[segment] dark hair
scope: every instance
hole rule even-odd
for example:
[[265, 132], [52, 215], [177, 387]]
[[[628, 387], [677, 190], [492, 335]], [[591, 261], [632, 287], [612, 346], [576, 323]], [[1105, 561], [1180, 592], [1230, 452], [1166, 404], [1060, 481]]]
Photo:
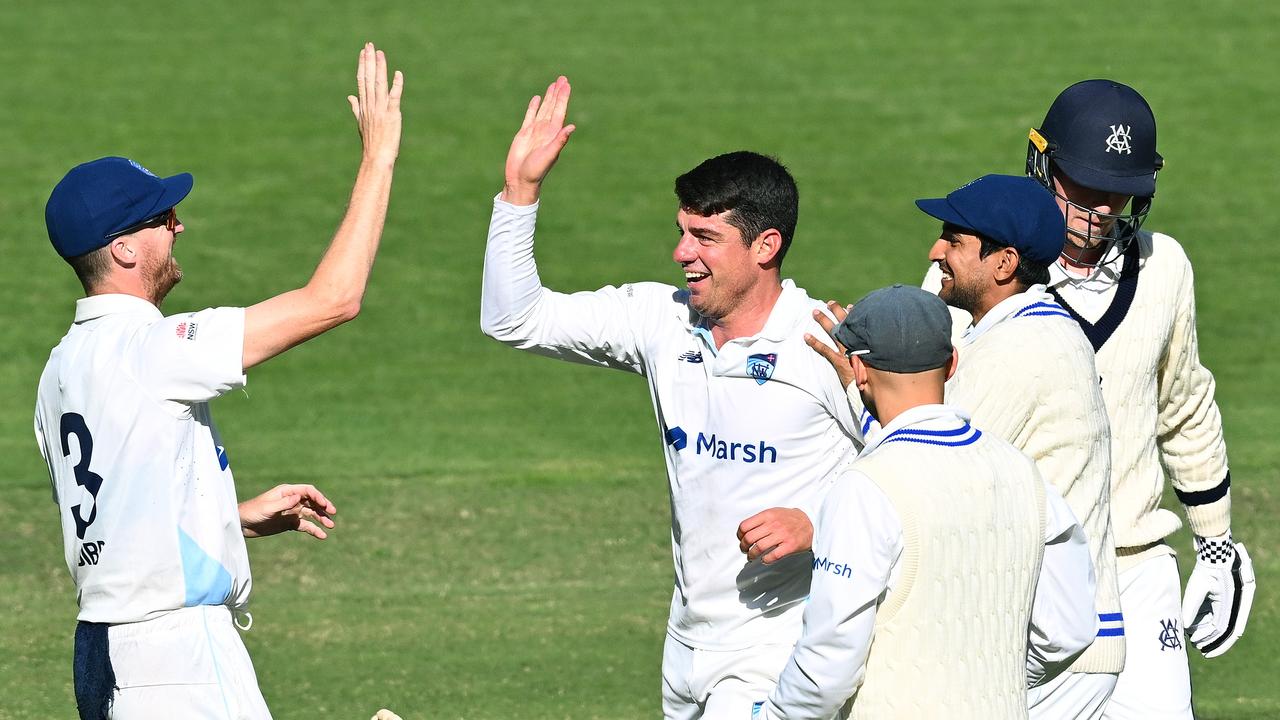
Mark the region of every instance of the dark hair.
[[[1014, 276], [1015, 280], [1025, 289], [1036, 284], [1048, 284], [1050, 277], [1048, 266], [1034, 263], [1019, 251], [1019, 261]], [[984, 235], [978, 234], [981, 245], [979, 257], [984, 259], [997, 250], [1009, 247], [993, 240]]]
[[79, 255], [65, 258], [66, 262], [71, 266], [85, 290], [89, 291], [98, 283], [106, 277], [111, 267], [112, 262], [110, 254], [109, 245]]
[[783, 165], [773, 158], [747, 151], [738, 151], [710, 158], [675, 180], [675, 191], [683, 209], [704, 216], [730, 211], [724, 220], [742, 232], [744, 241], [749, 244], [764, 231], [773, 228], [781, 234], [782, 244], [775, 257], [780, 266], [790, 245], [798, 219], [798, 192], [794, 179]]

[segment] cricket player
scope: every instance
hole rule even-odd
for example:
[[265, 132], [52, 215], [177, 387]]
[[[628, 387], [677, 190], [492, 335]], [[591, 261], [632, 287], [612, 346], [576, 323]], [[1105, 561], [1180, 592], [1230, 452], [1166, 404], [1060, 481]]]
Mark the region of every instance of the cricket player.
[[35, 415], [35, 437], [48, 466], [62, 524], [66, 560], [76, 586], [79, 610], [75, 641], [74, 680], [80, 718], [270, 718], [251, 663], [233, 622], [247, 630], [251, 579], [244, 539], [294, 529], [324, 539], [336, 507], [311, 485], [282, 485], [238, 506], [228, 453], [213, 423], [207, 401], [245, 385], [248, 369], [357, 316], [380, 238], [400, 139], [401, 74], [388, 87], [384, 54], [368, 43], [360, 53], [357, 71], [358, 97], [348, 97], [363, 140], [363, 155], [346, 216], [308, 284], [246, 308], [219, 307], [164, 317], [159, 306], [183, 274], [172, 252], [177, 237], [185, 228], [175, 209], [193, 187], [191, 174], [160, 178], [130, 159], [107, 157], [74, 167], [55, 187], [46, 206], [47, 232], [55, 250], [70, 264], [84, 287], [85, 297], [77, 301], [74, 324], [52, 352], [40, 380]]
[[932, 718], [1027, 718], [1026, 686], [1069, 662], [1094, 639], [1095, 629], [1093, 564], [1084, 532], [1063, 500], [1039, 474], [1035, 462], [995, 434], [971, 425], [966, 412], [943, 401], [945, 382], [963, 361], [950, 344], [950, 315], [941, 299], [922, 289], [899, 285], [875, 291], [858, 302], [834, 333], [848, 353], [839, 359], [852, 377], [849, 390], [883, 424], [869, 430], [866, 447], [830, 490], [816, 522], [811, 596], [805, 608], [803, 633], [774, 691], [761, 706], [759, 718], [831, 718], [842, 706], [855, 717]]
[[1031, 718], [1098, 718], [1125, 662], [1124, 621], [1120, 606], [1110, 505], [1111, 433], [1091, 346], [1078, 325], [1045, 289], [1049, 266], [1056, 259], [1065, 227], [1052, 196], [1030, 178], [988, 174], [942, 198], [916, 201], [919, 208], [943, 223], [941, 235], [929, 253], [934, 265], [926, 282], [950, 306], [964, 311], [972, 320], [958, 340], [962, 359], [959, 370], [947, 385], [947, 402], [972, 412], [974, 421], [1033, 458], [1045, 479], [1054, 484], [1085, 528], [1097, 578], [1098, 636], [1090, 647], [1066, 672], [1029, 690]]
[[[1163, 160], [1156, 149], [1156, 122], [1150, 106], [1136, 90], [1120, 83], [1098, 79], [1072, 84], [1053, 101], [1040, 127], [1030, 132], [1026, 172], [1054, 194], [1068, 226], [1060, 256], [1050, 268], [1049, 290], [1058, 304], [1078, 321], [1093, 347], [1112, 430], [1112, 518], [1115, 527], [1121, 600], [1126, 628], [1127, 662], [1104, 714], [1109, 718], [1192, 718], [1191, 691], [1184, 636], [1209, 659], [1223, 654], [1243, 635], [1253, 601], [1255, 578], [1250, 556], [1231, 534], [1231, 481], [1212, 375], [1199, 361], [1192, 268], [1181, 245], [1168, 235], [1140, 230], [1151, 205]], [[1195, 538], [1196, 563], [1182, 598], [1174, 552], [1164, 539], [1181, 526], [1177, 515], [1159, 507], [1166, 476], [1171, 482]]]
[[[494, 202], [485, 258], [482, 303], [482, 331], [503, 343], [541, 355], [639, 374], [647, 379], [664, 451], [670, 487], [675, 582], [663, 660], [663, 714], [668, 718], [745, 718], [776, 680], [798, 636], [812, 568], [811, 521], [835, 472], [853, 456], [855, 427], [847, 399], [831, 367], [806, 347], [803, 335], [820, 331], [810, 314], [822, 306], [780, 274], [796, 223], [799, 196], [790, 174], [776, 161], [751, 152], [735, 152], [709, 159], [676, 180], [678, 236], [673, 255], [685, 278], [683, 288], [646, 281], [566, 295], [542, 287], [534, 259], [534, 233], [541, 185], [575, 127], [564, 123], [571, 88], [563, 76], [532, 100], [507, 156], [504, 188]], [[758, 554], [744, 558], [734, 540], [749, 535]]]

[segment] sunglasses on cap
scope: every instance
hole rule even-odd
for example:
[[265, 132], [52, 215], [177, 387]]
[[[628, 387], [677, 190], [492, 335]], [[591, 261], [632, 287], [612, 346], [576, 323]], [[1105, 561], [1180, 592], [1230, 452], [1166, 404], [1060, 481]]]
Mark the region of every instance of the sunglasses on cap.
[[170, 232], [174, 232], [178, 224], [178, 221], [175, 208], [170, 208], [162, 212], [125, 229], [106, 235], [106, 240], [131, 234], [146, 229], [163, 226]]

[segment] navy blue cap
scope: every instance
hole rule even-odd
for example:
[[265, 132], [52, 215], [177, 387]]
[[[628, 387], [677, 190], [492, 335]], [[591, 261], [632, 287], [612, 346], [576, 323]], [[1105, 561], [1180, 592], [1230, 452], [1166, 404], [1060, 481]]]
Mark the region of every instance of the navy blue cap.
[[133, 160], [121, 157], [106, 157], [76, 166], [65, 175], [52, 191], [45, 209], [47, 231], [53, 247], [64, 258], [82, 255], [107, 245], [109, 236], [148, 220], [174, 207], [188, 195], [193, 185], [193, 178], [188, 172], [162, 179]]
[[1163, 159], [1156, 150], [1156, 123], [1152, 110], [1144, 98], [1133, 88], [1111, 80], [1095, 79], [1076, 83], [1066, 89], [1055, 99], [1038, 131], [1046, 147], [1040, 147], [1071, 180], [1087, 188], [1139, 197], [1151, 197], [1155, 194], [1156, 173], [1163, 165]]
[[851, 354], [860, 356], [863, 362], [874, 368], [888, 372], [907, 374], [933, 370], [947, 365], [952, 356], [953, 348], [950, 335], [952, 320], [946, 304], [936, 295], [920, 288], [898, 284], [873, 291], [858, 301], [832, 334]]
[[981, 177], [950, 193], [945, 198], [916, 200], [916, 204], [922, 211], [944, 222], [959, 226], [1007, 247], [1017, 249], [1021, 256], [1038, 265], [1048, 266], [1058, 257], [1062, 249], [1066, 230], [1064, 216], [1055, 199], [1041, 184], [1027, 176], [992, 175]]

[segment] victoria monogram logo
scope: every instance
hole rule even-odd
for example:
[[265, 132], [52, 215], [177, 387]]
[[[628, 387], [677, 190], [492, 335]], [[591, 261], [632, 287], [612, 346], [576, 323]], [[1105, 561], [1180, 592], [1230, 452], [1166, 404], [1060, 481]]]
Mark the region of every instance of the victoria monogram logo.
[[1106, 151], [1108, 153], [1114, 150], [1119, 154], [1131, 154], [1130, 135], [1131, 126], [1127, 127], [1122, 124], [1110, 126], [1112, 132], [1106, 141], [1107, 146]]
[[1159, 640], [1161, 644], [1161, 650], [1177, 650], [1182, 647], [1180, 637], [1177, 619], [1173, 618], [1166, 620], [1161, 620], [1160, 623], [1162, 630], [1159, 636]]

